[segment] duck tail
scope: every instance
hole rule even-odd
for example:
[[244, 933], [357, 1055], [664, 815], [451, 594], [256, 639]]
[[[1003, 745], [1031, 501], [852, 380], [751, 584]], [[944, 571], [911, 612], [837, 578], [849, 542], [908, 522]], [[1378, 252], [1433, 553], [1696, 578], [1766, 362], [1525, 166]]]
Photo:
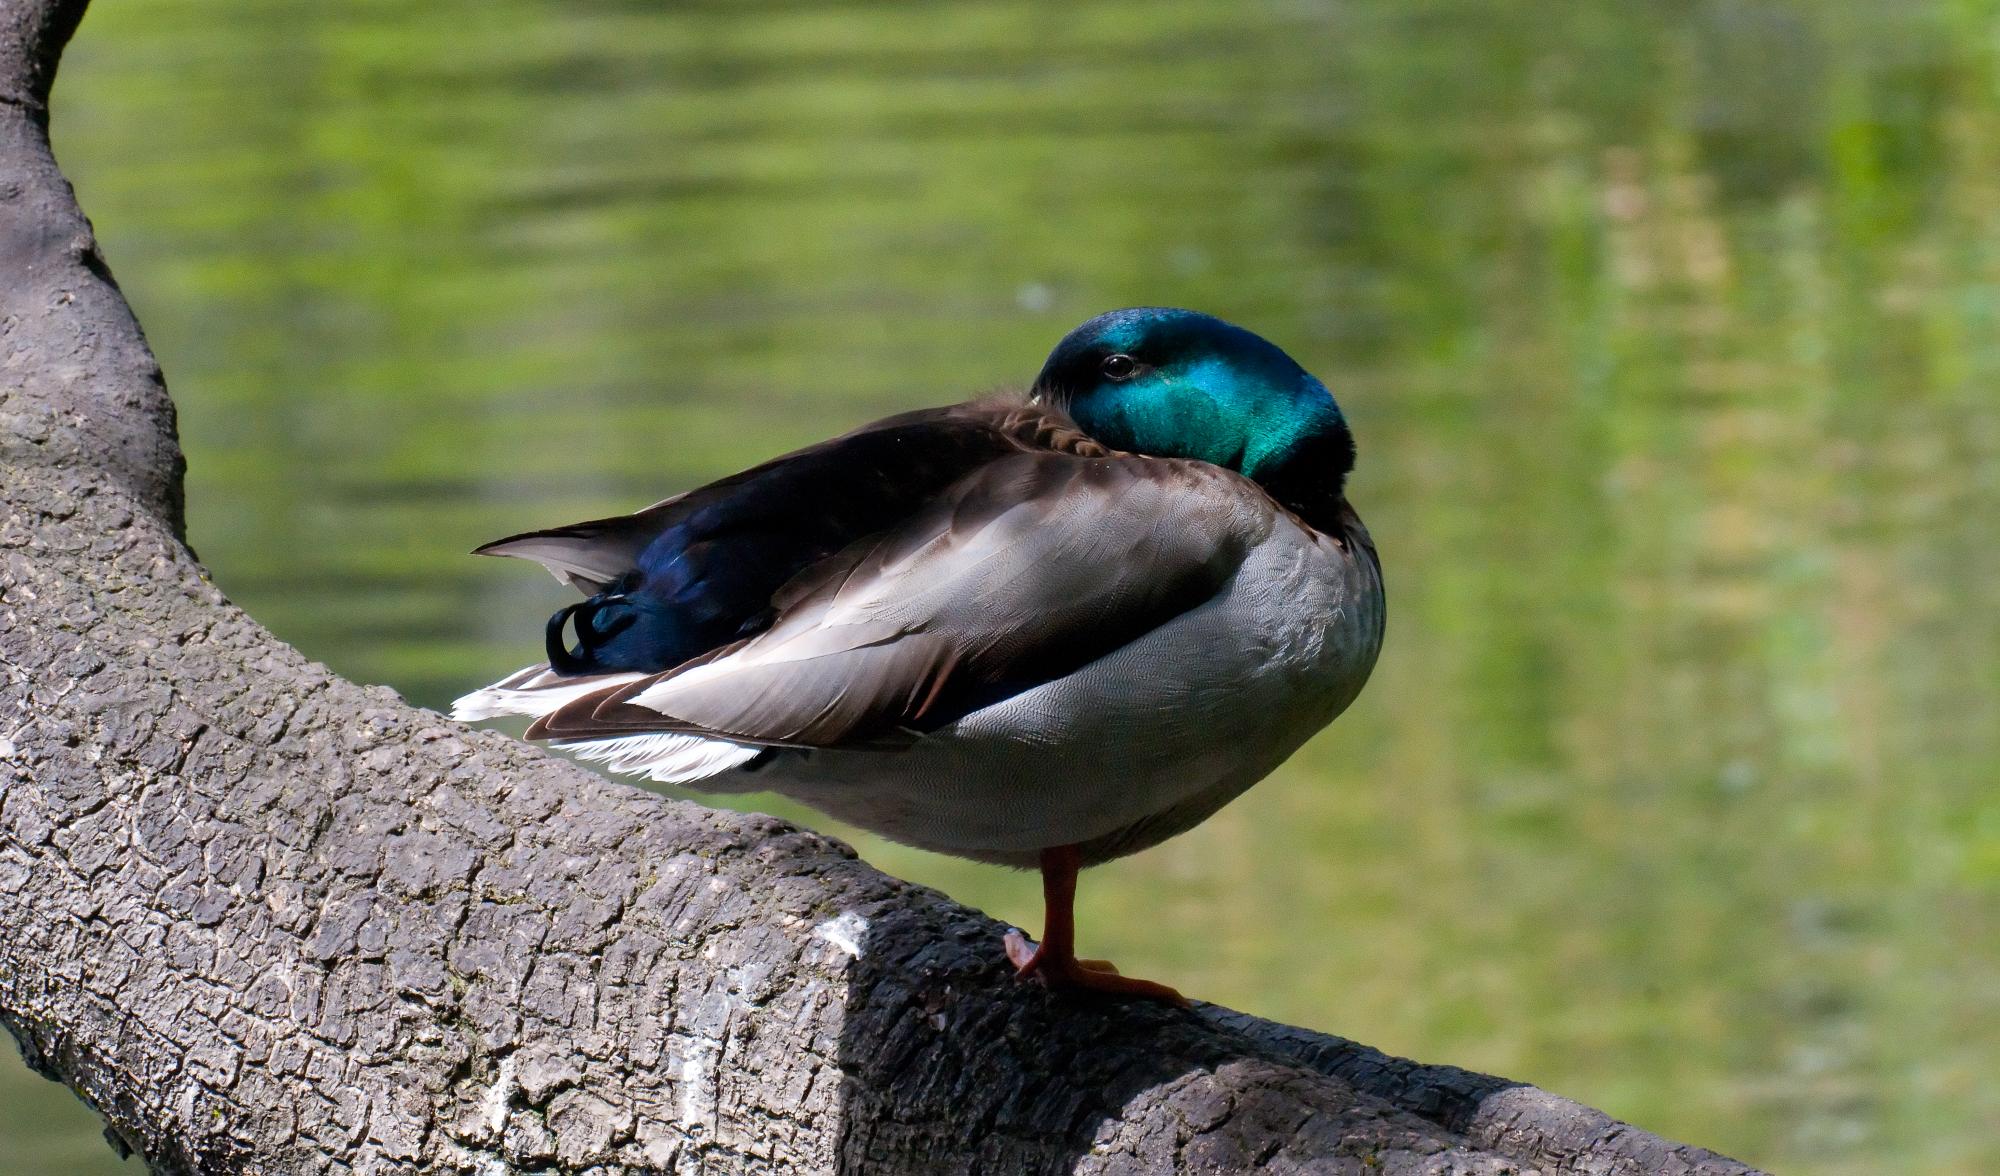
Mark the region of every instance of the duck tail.
[[[767, 750], [691, 733], [673, 732], [642, 732], [631, 734], [550, 740], [550, 745], [605, 766], [610, 771], [713, 792], [754, 791], [764, 787], [752, 777], [739, 776], [731, 771], [756, 759]], [[508, 715], [523, 715], [539, 719], [580, 698], [653, 676], [645, 671], [578, 675], [560, 673], [545, 663], [527, 667], [495, 683], [455, 700], [451, 714], [454, 719], [468, 722]]]
[[649, 675], [638, 671], [578, 676], [560, 673], [545, 662], [527, 667], [495, 683], [461, 697], [454, 702], [450, 717], [460, 721], [474, 721], [506, 715], [523, 715], [538, 718], [576, 699], [599, 690], [636, 681]]
[[611, 771], [712, 792], [756, 791], [768, 787], [755, 776], [742, 776], [732, 772], [767, 753], [768, 749], [688, 733], [649, 733], [605, 738], [554, 740], [551, 745], [571, 752], [580, 758], [602, 764]]

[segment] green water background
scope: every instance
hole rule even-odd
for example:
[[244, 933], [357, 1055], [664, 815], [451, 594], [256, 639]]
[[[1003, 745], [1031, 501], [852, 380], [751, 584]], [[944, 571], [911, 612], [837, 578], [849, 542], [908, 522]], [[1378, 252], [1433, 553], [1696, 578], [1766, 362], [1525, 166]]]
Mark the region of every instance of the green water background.
[[[1653, 1129], [1794, 1174], [2000, 1170], [2000, 7], [1988, 0], [878, 3], [720, 4], [98, 0], [70, 53], [56, 100], [56, 144], [174, 387], [188, 456], [192, 539], [224, 590], [309, 655], [431, 707], [534, 658], [541, 619], [565, 597], [538, 569], [463, 556], [497, 534], [628, 509], [882, 414], [1024, 381], [1073, 322], [1118, 304], [1185, 303], [1240, 320], [1288, 347], [1341, 397], [1362, 446], [1352, 495], [1381, 543], [1393, 605], [1385, 659], [1359, 704], [1278, 774], [1189, 836], [1086, 877], [1078, 916], [1087, 948], [1200, 996], [1412, 1055], [1531, 1080]], [[89, 1112], [0, 1058], [0, 1173], [113, 1171]], [[870, 861], [1026, 926], [1039, 918], [1033, 879], [855, 838]]]

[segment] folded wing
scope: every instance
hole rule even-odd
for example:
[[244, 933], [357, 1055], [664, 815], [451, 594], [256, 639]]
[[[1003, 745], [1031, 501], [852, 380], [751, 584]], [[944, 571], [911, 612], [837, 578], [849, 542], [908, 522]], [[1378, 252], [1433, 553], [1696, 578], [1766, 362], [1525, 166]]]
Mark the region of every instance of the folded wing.
[[796, 574], [862, 538], [891, 527], [980, 465], [1039, 443], [1035, 425], [1044, 415], [1023, 405], [988, 402], [928, 410], [896, 416], [683, 494], [636, 513], [511, 536], [476, 549], [478, 553], [532, 559], [592, 598], [556, 614], [549, 626], [550, 664], [563, 676], [666, 671], [768, 625], [773, 594]]
[[1039, 450], [1013, 453], [979, 467], [909, 518], [807, 566], [768, 599], [770, 626], [687, 664], [571, 698], [538, 719], [528, 735], [570, 742], [678, 732], [759, 747], [892, 746], [993, 702], [1072, 672], [1216, 595], [1275, 521], [1271, 501], [1241, 477], [1198, 463]]

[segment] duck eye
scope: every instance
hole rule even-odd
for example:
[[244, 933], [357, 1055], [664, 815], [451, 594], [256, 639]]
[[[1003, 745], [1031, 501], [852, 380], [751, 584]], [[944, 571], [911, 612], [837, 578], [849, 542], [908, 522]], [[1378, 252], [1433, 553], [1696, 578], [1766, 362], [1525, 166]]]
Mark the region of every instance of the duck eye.
[[1131, 378], [1138, 371], [1138, 364], [1129, 354], [1117, 353], [1105, 357], [1101, 363], [1101, 371], [1106, 378], [1115, 381], [1120, 381]]

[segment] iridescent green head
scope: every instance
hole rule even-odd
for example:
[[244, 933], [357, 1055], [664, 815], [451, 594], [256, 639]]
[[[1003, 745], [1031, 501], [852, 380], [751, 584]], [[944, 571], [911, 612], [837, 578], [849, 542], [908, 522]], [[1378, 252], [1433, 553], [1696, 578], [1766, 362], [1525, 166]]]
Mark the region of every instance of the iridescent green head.
[[1115, 448], [1154, 456], [1194, 458], [1232, 469], [1260, 483], [1278, 500], [1316, 523], [1338, 508], [1345, 479], [1354, 462], [1353, 438], [1335, 401], [1324, 385], [1277, 347], [1256, 334], [1204, 313], [1172, 308], [1130, 308], [1097, 316], [1070, 332], [1051, 353], [1033, 388], [1037, 399], [1065, 410], [1089, 435]]

